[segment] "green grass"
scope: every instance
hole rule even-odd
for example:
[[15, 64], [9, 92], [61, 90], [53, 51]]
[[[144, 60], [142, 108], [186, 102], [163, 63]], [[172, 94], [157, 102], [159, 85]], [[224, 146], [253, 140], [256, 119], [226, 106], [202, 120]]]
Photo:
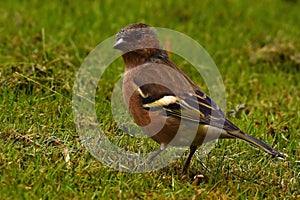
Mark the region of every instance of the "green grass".
[[[231, 0], [223, 1], [145, 1], [141, 2], [129, 1], [83, 1], [33, 1], [5, 1], [0, 4], [0, 120], [0, 172], [1, 178], [0, 199], [134, 199], [197, 199], [201, 198], [214, 199], [293, 199], [300, 198], [300, 80], [300, 2], [296, 0], [265, 0], [260, 2]], [[210, 174], [202, 169], [199, 161], [194, 157], [188, 176], [179, 176], [178, 171], [183, 167], [184, 157], [169, 166], [157, 171], [139, 174], [115, 171], [97, 161], [83, 146], [75, 129], [72, 111], [72, 88], [80, 65], [91, 50], [102, 41], [118, 32], [121, 27], [137, 21], [144, 22], [153, 26], [169, 28], [182, 32], [198, 41], [209, 53], [220, 70], [226, 90], [228, 111], [242, 103], [246, 104], [245, 108], [229, 118], [242, 129], [263, 140], [288, 156], [286, 162], [275, 159], [241, 141], [232, 140], [222, 141], [201, 161], [211, 170]], [[104, 80], [100, 82], [97, 100], [97, 111], [100, 123], [110, 138], [121, 146], [126, 146], [130, 151], [139, 148], [144, 152], [156, 144], [149, 139], [138, 143], [126, 134], [116, 133], [117, 128], [110, 113], [110, 95], [115, 82], [123, 71], [123, 62], [119, 58], [105, 74]], [[175, 59], [176, 63], [200, 85], [201, 80], [183, 60]], [[207, 175], [207, 179], [193, 180], [193, 176], [202, 173]], [[70, 155], [70, 160], [66, 162], [66, 155]]]

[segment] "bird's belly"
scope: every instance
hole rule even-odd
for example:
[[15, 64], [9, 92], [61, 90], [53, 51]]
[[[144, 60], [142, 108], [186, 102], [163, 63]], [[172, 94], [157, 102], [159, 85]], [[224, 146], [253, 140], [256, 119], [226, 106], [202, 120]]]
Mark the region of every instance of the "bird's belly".
[[[148, 129], [142, 128], [146, 134], [150, 136], [157, 142], [161, 144], [169, 145], [174, 146], [198, 146], [204, 143], [214, 140], [218, 139], [219, 137], [223, 137], [228, 134], [224, 130], [208, 125], [199, 124], [191, 121], [183, 120], [182, 121], [175, 119], [169, 119], [163, 122], [166, 122], [159, 128], [155, 128], [156, 130], [153, 129], [153, 125], [150, 130], [148, 125]], [[156, 118], [157, 121], [161, 119]]]
[[175, 146], [198, 146], [207, 142], [218, 139], [218, 138], [227, 133], [223, 130], [209, 125], [197, 124], [193, 123], [189, 122], [190, 123], [183, 123], [182, 125], [182, 129], [178, 130], [177, 134], [176, 135], [170, 143], [170, 145]]

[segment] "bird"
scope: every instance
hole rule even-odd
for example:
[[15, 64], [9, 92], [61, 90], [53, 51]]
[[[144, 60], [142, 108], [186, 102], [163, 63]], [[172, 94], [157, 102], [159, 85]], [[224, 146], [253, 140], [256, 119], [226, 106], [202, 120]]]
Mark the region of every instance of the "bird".
[[190, 150], [182, 171], [186, 174], [192, 158], [199, 146], [206, 142], [217, 139], [240, 139], [278, 158], [285, 159], [285, 156], [268, 145], [264, 142], [242, 131], [228, 119], [218, 105], [193, 82], [176, 64], [171, 61], [167, 51], [163, 49], [153, 27], [143, 23], [134, 23], [126, 26], [119, 31], [116, 35], [116, 41], [112, 48], [122, 52], [122, 57], [125, 64], [125, 70], [122, 88], [123, 96], [130, 113], [134, 121], [143, 131], [147, 135], [160, 144], [160, 148], [148, 158], [147, 163], [151, 163], [153, 159], [169, 146], [189, 146]]

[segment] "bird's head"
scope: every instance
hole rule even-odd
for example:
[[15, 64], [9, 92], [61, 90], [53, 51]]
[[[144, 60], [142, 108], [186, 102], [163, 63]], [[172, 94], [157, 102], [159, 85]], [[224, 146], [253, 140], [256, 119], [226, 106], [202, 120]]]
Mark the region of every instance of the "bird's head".
[[154, 55], [161, 51], [162, 49], [156, 34], [153, 29], [149, 26], [145, 24], [141, 23], [134, 23], [136, 24], [131, 24], [123, 28], [117, 33], [116, 38], [117, 41], [113, 47], [115, 49], [121, 50], [124, 54], [124, 55], [132, 53], [132, 52], [141, 56], [145, 57]]

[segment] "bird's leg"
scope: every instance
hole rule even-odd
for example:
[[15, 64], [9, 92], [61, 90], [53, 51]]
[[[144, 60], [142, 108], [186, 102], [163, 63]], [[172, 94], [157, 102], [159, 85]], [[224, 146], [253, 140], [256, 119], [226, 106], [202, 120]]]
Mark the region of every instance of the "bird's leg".
[[156, 157], [163, 151], [167, 148], [167, 145], [161, 144], [160, 149], [153, 153], [147, 160], [147, 164], [150, 164], [153, 160], [155, 157]]
[[191, 159], [196, 151], [197, 150], [197, 146], [190, 146], [190, 152], [188, 157], [185, 163], [182, 173], [185, 174], [186, 173], [190, 163]]

